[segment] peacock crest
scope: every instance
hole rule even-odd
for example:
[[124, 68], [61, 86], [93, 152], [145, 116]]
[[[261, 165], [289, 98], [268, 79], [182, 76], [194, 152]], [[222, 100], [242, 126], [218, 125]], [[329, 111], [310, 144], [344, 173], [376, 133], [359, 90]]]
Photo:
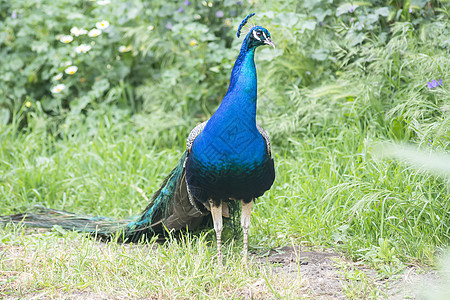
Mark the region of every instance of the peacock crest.
[[[249, 19], [255, 15], [255, 13], [250, 13], [252, 14], [247, 15], [242, 21], [239, 26], [237, 32], [237, 36], [239, 39], [241, 32], [242, 28], [246, 25]], [[250, 28], [247, 28], [249, 29], [255, 26], [253, 23]]]

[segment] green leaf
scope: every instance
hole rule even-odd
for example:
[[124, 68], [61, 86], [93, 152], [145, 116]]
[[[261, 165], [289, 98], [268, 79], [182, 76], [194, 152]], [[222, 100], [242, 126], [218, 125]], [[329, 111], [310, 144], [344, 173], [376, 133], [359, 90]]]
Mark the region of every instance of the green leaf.
[[271, 61], [277, 57], [281, 56], [283, 54], [283, 50], [279, 48], [275, 48], [275, 49], [267, 47], [265, 48], [264, 48], [259, 52], [257, 56], [257, 60], [267, 61]]
[[41, 101], [42, 108], [46, 111], [53, 111], [57, 109], [58, 105], [57, 106], [58, 102], [57, 99], [53, 98], [51, 98], [45, 97], [47, 98], [43, 98]]
[[317, 22], [318, 21], [312, 20], [307, 20], [301, 23], [301, 28], [300, 32], [302, 33], [306, 30], [314, 30], [316, 26]]
[[345, 3], [337, 8], [336, 12], [336, 16], [339, 16], [343, 14], [349, 13], [350, 8], [354, 7], [353, 8], [355, 9], [360, 6], [356, 5], [353, 5], [349, 3]]
[[375, 14], [382, 16], [387, 17], [389, 16], [390, 12], [388, 7], [383, 7], [375, 10]]
[[299, 17], [296, 13], [288, 12], [289, 13], [284, 12], [283, 13], [279, 13], [273, 21], [276, 24], [280, 25], [284, 27], [291, 28], [295, 26], [298, 22], [299, 21]]
[[317, 22], [321, 22], [326, 18], [324, 17], [330, 16], [332, 12], [331, 9], [323, 10], [323, 9], [319, 7], [319, 8], [314, 9], [311, 13], [312, 16], [316, 17], [317, 21]]
[[319, 61], [324, 61], [328, 58], [329, 50], [327, 49], [321, 48], [323, 49], [318, 49], [314, 51], [314, 53], [310, 56], [313, 58]]
[[172, 86], [176, 85], [177, 81], [180, 75], [180, 71], [177, 69], [169, 69], [165, 71], [164, 71], [162, 76], [165, 82], [167, 82], [168, 85]]
[[66, 14], [65, 18], [69, 20], [82, 19], [84, 18], [84, 15], [81, 13], [76, 13], [72, 11], [71, 13], [67, 14]]
[[92, 87], [92, 90], [88, 93], [90, 97], [94, 99], [102, 97], [104, 92], [109, 89], [110, 85], [109, 81], [107, 79], [103, 78], [103, 79], [96, 81]]
[[70, 102], [71, 112], [76, 114], [81, 112], [91, 101], [90, 97], [86, 96], [83, 97], [79, 98], [78, 98]]
[[264, 12], [260, 14], [261, 16], [262, 17], [266, 17], [270, 19], [273, 19], [275, 15], [273, 11], [268, 11]]
[[378, 21], [379, 19], [379, 15], [375, 13], [374, 14], [370, 14], [366, 16], [368, 17], [360, 17], [360, 20], [362, 23], [367, 25], [372, 24]]
[[238, 0], [225, 0], [223, 4], [226, 8], [227, 7], [237, 5]]
[[114, 70], [116, 73], [119, 79], [122, 80], [130, 73], [130, 69], [126, 64], [121, 61], [117, 61], [114, 65]]
[[361, 32], [358, 33], [353, 30], [351, 30], [347, 33], [346, 38], [346, 39], [349, 43], [349, 46], [354, 46], [363, 42], [365, 38], [364, 34]]
[[220, 72], [220, 68], [218, 66], [214, 66], [214, 67], [209, 68], [210, 71], [215, 73], [219, 73]]
[[411, 0], [410, 6], [413, 7], [418, 8], [422, 8], [426, 5], [428, 1], [426, 0]]
[[31, 43], [31, 47], [32, 51], [39, 53], [41, 53], [47, 51], [48, 51], [49, 45], [48, 43], [44, 41], [45, 42], [38, 41], [34, 41]]
[[5, 125], [7, 124], [10, 117], [10, 113], [9, 109], [3, 108], [0, 107], [0, 125]]
[[[187, 33], [194, 35], [199, 35], [207, 33], [209, 30], [208, 26], [195, 22], [191, 22], [193, 23], [189, 23], [186, 25], [182, 25], [181, 23], [181, 28], [179, 28], [180, 29], [187, 31]], [[179, 26], [178, 27], [177, 25], [173, 27], [173, 31], [175, 32], [176, 28], [177, 30]]]
[[17, 56], [14, 56], [10, 62], [10, 69], [14, 71], [16, 71], [23, 67], [24, 65], [24, 63], [22, 59]]

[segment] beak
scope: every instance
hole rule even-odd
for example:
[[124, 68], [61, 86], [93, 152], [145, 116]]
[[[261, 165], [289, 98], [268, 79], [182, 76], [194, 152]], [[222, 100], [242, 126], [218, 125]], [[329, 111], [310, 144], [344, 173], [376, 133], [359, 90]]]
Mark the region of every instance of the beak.
[[265, 39], [264, 42], [264, 43], [273, 47], [274, 48], [275, 48], [275, 44], [274, 43], [271, 39], [271, 37], [270, 39], [269, 37]]

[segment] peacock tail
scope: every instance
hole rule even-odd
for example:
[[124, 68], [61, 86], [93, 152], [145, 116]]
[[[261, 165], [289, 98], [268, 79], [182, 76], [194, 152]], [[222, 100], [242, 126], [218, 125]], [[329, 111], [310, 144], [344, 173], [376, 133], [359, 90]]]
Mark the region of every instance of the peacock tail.
[[17, 214], [6, 216], [0, 216], [0, 224], [12, 223], [21, 224], [29, 227], [50, 228], [57, 226], [67, 230], [73, 230], [94, 235], [103, 240], [109, 239], [112, 235], [112, 233], [118, 232], [126, 223], [119, 221], [115, 221], [105, 217], [96, 217], [79, 215], [69, 212], [47, 208], [40, 206], [35, 206], [30, 212]]
[[186, 150], [183, 154], [177, 165], [166, 178], [158, 191], [153, 196], [152, 200], [146, 208], [136, 220], [126, 225], [124, 229], [124, 241], [131, 242], [136, 242], [143, 239], [148, 239], [157, 234], [161, 236], [165, 236], [172, 232], [177, 232], [183, 229], [195, 229], [204, 221], [204, 217], [209, 214], [205, 209], [201, 210], [197, 205], [193, 205], [192, 200], [189, 195], [185, 179], [185, 170], [184, 166], [188, 151]]
[[73, 230], [95, 236], [100, 239], [105, 241], [113, 239], [122, 242], [136, 242], [159, 235], [162, 241], [167, 234], [189, 228], [196, 229], [204, 220], [204, 216], [208, 215], [208, 213], [192, 206], [188, 194], [185, 181], [184, 163], [187, 155], [187, 151], [185, 151], [177, 165], [164, 180], [159, 190], [153, 196], [149, 204], [136, 220], [131, 222], [124, 220], [117, 221], [104, 217], [83, 216], [74, 213], [37, 206], [29, 212], [7, 216], [0, 216], [0, 223], [19, 223], [31, 227], [50, 228], [57, 226], [67, 230]]

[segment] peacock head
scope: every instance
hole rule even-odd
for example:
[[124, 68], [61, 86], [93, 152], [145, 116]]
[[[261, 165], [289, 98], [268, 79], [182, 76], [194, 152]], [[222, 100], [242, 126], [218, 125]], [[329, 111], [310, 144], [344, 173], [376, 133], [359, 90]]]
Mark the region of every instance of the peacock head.
[[273, 47], [275, 47], [268, 30], [260, 26], [256, 26], [252, 27], [243, 42], [248, 44], [248, 48], [255, 48], [259, 46], [265, 45], [269, 45]]
[[[265, 45], [269, 45], [275, 48], [275, 45], [272, 40], [269, 32], [266, 28], [259, 26], [254, 26], [249, 29], [249, 31], [244, 40], [244, 44], [247, 44], [248, 48], [255, 48], [259, 46]], [[248, 19], [255, 15], [255, 13], [251, 13], [253, 14], [250, 14], [243, 20], [239, 26], [237, 33], [237, 37], [239, 37], [240, 36], [242, 27], [248, 22]]]

